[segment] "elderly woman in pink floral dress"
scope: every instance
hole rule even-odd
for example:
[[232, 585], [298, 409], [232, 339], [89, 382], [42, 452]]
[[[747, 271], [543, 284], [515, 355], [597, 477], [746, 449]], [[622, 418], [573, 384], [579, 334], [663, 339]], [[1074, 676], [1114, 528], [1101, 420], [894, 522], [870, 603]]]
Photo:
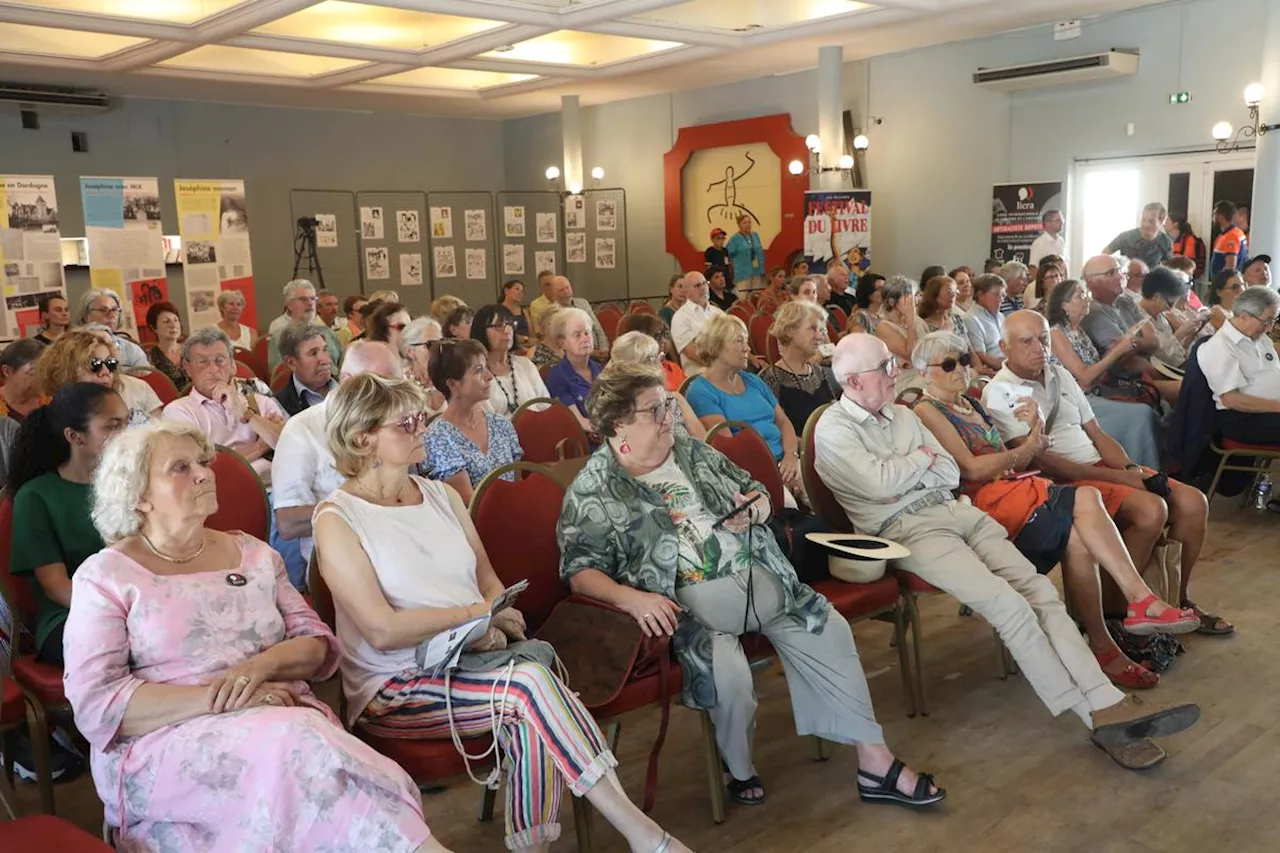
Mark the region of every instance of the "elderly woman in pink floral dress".
[[163, 420], [123, 432], [107, 446], [95, 478], [93, 521], [109, 546], [82, 564], [74, 578], [70, 612], [65, 631], [66, 689], [79, 728], [92, 746], [92, 774], [108, 821], [119, 829], [121, 851], [402, 851], [406, 853], [447, 853], [426, 828], [417, 790], [404, 770], [343, 730], [330, 710], [312, 695], [306, 681], [332, 675], [339, 660], [338, 642], [288, 582], [280, 557], [264, 543], [244, 534], [223, 534], [203, 527], [217, 507], [209, 442], [195, 427]]

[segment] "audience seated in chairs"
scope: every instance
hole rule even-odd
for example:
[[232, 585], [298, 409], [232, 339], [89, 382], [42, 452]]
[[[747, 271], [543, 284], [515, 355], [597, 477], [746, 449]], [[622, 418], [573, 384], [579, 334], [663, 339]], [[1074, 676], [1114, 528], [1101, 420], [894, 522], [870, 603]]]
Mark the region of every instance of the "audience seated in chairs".
[[985, 366], [993, 371], [999, 369], [1004, 359], [999, 346], [1003, 331], [1004, 315], [999, 312], [1006, 292], [1006, 284], [1000, 276], [993, 273], [985, 273], [973, 279], [973, 305], [967, 316], [966, 329], [972, 351]]
[[802, 494], [797, 432], [764, 380], [746, 370], [750, 354], [747, 330], [741, 320], [731, 315], [719, 314], [705, 324], [696, 341], [699, 361], [708, 367], [691, 382], [686, 391], [690, 405], [708, 429], [723, 421], [741, 421], [753, 427], [768, 443], [785, 485], [791, 495]]
[[[346, 480], [337, 470], [325, 436], [329, 397], [324, 400], [292, 417], [286, 422], [277, 442], [273, 467], [273, 504], [275, 524], [281, 539], [298, 540], [302, 567], [308, 565], [313, 548], [312, 516], [316, 506]], [[346, 351], [338, 383], [345, 383], [358, 374], [368, 372], [389, 379], [404, 379], [400, 360], [387, 344], [363, 340], [354, 342]], [[296, 587], [304, 587], [305, 575], [301, 573], [289, 577]]]
[[919, 290], [918, 283], [900, 274], [892, 277], [885, 286], [883, 294], [883, 316], [877, 326], [875, 334], [899, 360], [896, 390], [900, 395], [906, 389], [920, 387], [921, 381], [911, 365], [910, 357], [917, 341], [928, 333], [927, 323], [917, 313]]
[[1218, 429], [1225, 438], [1244, 443], [1273, 445], [1280, 444], [1280, 362], [1269, 334], [1275, 325], [1280, 304], [1280, 297], [1268, 287], [1252, 286], [1233, 299], [1232, 315], [1211, 338], [1198, 349], [1198, 361], [1213, 394], [1217, 409]]
[[324, 327], [318, 323], [297, 323], [286, 327], [279, 332], [276, 343], [280, 349], [284, 364], [290, 372], [290, 378], [283, 388], [273, 396], [290, 417], [310, 407], [321, 403], [336, 385], [334, 378], [335, 366], [329, 355], [326, 343]]
[[593, 342], [592, 352], [602, 355], [608, 351], [610, 342], [591, 305], [587, 300], [580, 297], [575, 297], [572, 284], [566, 276], [556, 275], [550, 281], [549, 292], [554, 303], [563, 308], [576, 308], [583, 312], [589, 319]]
[[1184, 305], [1190, 289], [1190, 280], [1186, 276], [1162, 265], [1150, 271], [1143, 277], [1141, 295], [1135, 301], [1150, 318], [1157, 338], [1157, 346], [1152, 355], [1173, 368], [1182, 368], [1186, 360], [1188, 347], [1195, 339], [1202, 324], [1198, 315], [1192, 314], [1189, 318], [1177, 319], [1178, 325], [1176, 329], [1170, 319], [1178, 306]]
[[684, 281], [684, 273], [676, 273], [671, 276], [669, 283], [669, 298], [658, 310], [657, 315], [669, 328], [672, 324], [674, 315], [683, 305], [686, 300]]
[[482, 345], [474, 340], [444, 342], [431, 361], [431, 377], [434, 386], [442, 390], [449, 404], [443, 413], [432, 421], [425, 434], [426, 457], [423, 472], [433, 479], [448, 483], [468, 504], [476, 487], [491, 470], [521, 459], [523, 452], [511, 421], [489, 410], [490, 388], [493, 378], [486, 364], [486, 354]]
[[158, 342], [146, 351], [152, 367], [165, 375], [180, 392], [188, 384], [189, 379], [181, 368], [182, 336], [181, 319], [176, 306], [169, 302], [160, 302], [151, 305], [147, 312], [146, 319], [147, 326], [156, 336]]
[[7, 417], [15, 421], [21, 421], [32, 411], [48, 403], [51, 397], [41, 392], [37, 375], [38, 363], [47, 345], [30, 338], [21, 338], [5, 346], [0, 356], [0, 417]]
[[[763, 525], [772, 512], [765, 488], [715, 450], [673, 431], [673, 404], [655, 367], [625, 362], [607, 367], [589, 396], [593, 424], [604, 441], [568, 489], [558, 528], [562, 574], [574, 592], [596, 598], [630, 614], [649, 636], [668, 635], [684, 673], [683, 703], [709, 712], [726, 769], [729, 794], [740, 804], [759, 805], [766, 794], [751, 757], [756, 705], [751, 672], [739, 640], [746, 631], [763, 633], [777, 649], [786, 670], [798, 733], [856, 745], [858, 756], [858, 791], [864, 799], [925, 807], [946, 797], [927, 775], [908, 772], [884, 744], [848, 623], [834, 612], [826, 599], [801, 582], [768, 529], [748, 530]], [[753, 497], [757, 502], [720, 526], [715, 520]]]
[[[1128, 274], [1124, 259], [1109, 255], [1098, 255], [1086, 262], [1083, 268], [1083, 277], [1091, 292], [1093, 302], [1080, 326], [1100, 352], [1106, 352], [1131, 334], [1130, 352], [1113, 365], [1110, 372], [1115, 381], [1131, 387], [1140, 385], [1155, 393], [1155, 400], [1150, 403], [1158, 406], [1160, 398], [1175, 402], [1180, 382], [1165, 378], [1152, 370], [1149, 359], [1159, 348], [1159, 340], [1149, 316], [1138, 303], [1137, 295], [1126, 287]], [[1137, 399], [1146, 402], [1152, 394], [1144, 392], [1123, 399]], [[1118, 394], [1108, 393], [1116, 399]]]
[[366, 323], [364, 340], [387, 343], [394, 351], [403, 356], [402, 335], [404, 330], [410, 322], [410, 315], [407, 309], [397, 302], [384, 301], [378, 303], [370, 315]]
[[[639, 331], [629, 331], [620, 335], [614, 342], [611, 352], [610, 363], [634, 363], [663, 368], [667, 363], [660, 348], [659, 342], [652, 337]], [[667, 394], [675, 401], [674, 416], [675, 427], [696, 440], [705, 440], [707, 432], [705, 427], [694, 411], [685, 396], [667, 387]], [[668, 377], [664, 370], [664, 389], [667, 385]], [[656, 317], [649, 317], [660, 324]]]
[[1106, 629], [1097, 571], [1099, 565], [1118, 585], [1130, 607], [1123, 626], [1132, 634], [1187, 633], [1197, 630], [1200, 621], [1192, 611], [1180, 612], [1158, 600], [1138, 572], [1115, 525], [1107, 513], [1098, 489], [1088, 486], [1059, 485], [1025, 470], [1048, 441], [1037, 402], [1023, 397], [1009, 416], [1031, 429], [1026, 439], [1017, 449], [1006, 446], [983, 404], [965, 394], [969, 381], [967, 342], [950, 333], [936, 332], [923, 337], [912, 356], [927, 385], [921, 402], [913, 410], [958, 464], [962, 489], [977, 508], [987, 512], [1007, 530], [1011, 542], [1044, 575], [1061, 562], [1067, 595], [1085, 625], [1090, 647], [1110, 679], [1120, 687], [1144, 689], [1156, 686], [1160, 676], [1126, 658]]
[[838, 388], [829, 368], [822, 364], [818, 349], [826, 341], [826, 312], [809, 302], [787, 302], [776, 311], [769, 333], [778, 342], [780, 349], [778, 360], [762, 369], [758, 375], [773, 395], [791, 424], [796, 435], [801, 435], [810, 413], [839, 397]]
[[1243, 277], [1237, 270], [1223, 270], [1215, 273], [1210, 282], [1209, 292], [1206, 300], [1211, 309], [1209, 324], [1211, 328], [1205, 331], [1212, 332], [1221, 329], [1222, 325], [1233, 316], [1234, 301], [1245, 289]]
[[43, 393], [51, 397], [59, 389], [75, 382], [88, 382], [103, 385], [117, 391], [130, 411], [130, 424], [135, 425], [145, 423], [159, 415], [162, 407], [159, 398], [151, 387], [141, 379], [123, 373], [113, 337], [108, 327], [100, 324], [93, 324], [64, 334], [43, 353], [37, 367], [37, 377]]
[[1152, 706], [1119, 691], [1104, 674], [1052, 585], [1008, 540], [1006, 529], [976, 507], [956, 500], [951, 492], [960, 485], [960, 467], [910, 409], [893, 405], [893, 386], [899, 360], [881, 342], [868, 336], [849, 335], [838, 344], [833, 366], [844, 396], [822, 414], [815, 431], [815, 468], [858, 531], [893, 539], [912, 551], [897, 563], [899, 571], [908, 572], [958, 598], [992, 624], [1029, 683], [1052, 714], [1074, 711], [1092, 732], [1093, 741], [1124, 768], [1145, 769], [1163, 761], [1166, 754], [1147, 738], [1168, 736], [1194, 724], [1200, 715], [1196, 705]]
[[1092, 486], [1100, 492], [1108, 514], [1117, 522], [1135, 564], [1146, 567], [1167, 523], [1170, 537], [1182, 545], [1180, 607], [1195, 609], [1204, 633], [1220, 634], [1231, 631], [1230, 624], [1195, 607], [1188, 597], [1188, 585], [1206, 535], [1208, 504], [1203, 492], [1131, 460], [1122, 447], [1100, 427], [1087, 398], [1063, 366], [1049, 364], [1048, 331], [1045, 319], [1031, 311], [1012, 314], [1006, 322], [1006, 365], [984, 392], [984, 404], [1005, 441], [1018, 447], [1030, 431], [1027, 424], [1014, 418], [1009, 406], [991, 402], [994, 395], [1002, 392], [997, 382], [1028, 388], [1050, 426], [1046, 432], [1052, 443], [1035, 451], [1034, 465], [1056, 482]]
[[561, 309], [558, 305], [551, 304], [539, 313], [535, 326], [537, 343], [530, 358], [543, 376], [555, 364], [561, 360], [564, 354], [563, 349], [554, 338], [552, 332], [555, 321], [555, 317]]
[[621, 319], [617, 327], [617, 336], [620, 337], [630, 332], [639, 332], [655, 340], [661, 349], [659, 365], [664, 374], [664, 382], [668, 391], [678, 391], [686, 379], [686, 375], [680, 364], [679, 354], [675, 351], [668, 324], [657, 315], [639, 312], [630, 312]]
[[[318, 299], [314, 285], [309, 280], [297, 279], [287, 283], [283, 289], [285, 312], [271, 322], [268, 333], [270, 340], [267, 347], [268, 373], [273, 376], [283, 360], [278, 346], [280, 333], [288, 326], [298, 323], [315, 324]], [[333, 331], [326, 326], [322, 326], [331, 363], [340, 364], [342, 349]]]
[[556, 344], [563, 352], [563, 357], [545, 374], [546, 386], [550, 396], [558, 399], [573, 411], [585, 431], [590, 429], [585, 406], [585, 400], [592, 384], [602, 369], [601, 364], [592, 357], [593, 335], [591, 328], [593, 318], [582, 310], [572, 307], [563, 307], [552, 317], [550, 333]]
[[1106, 354], [1102, 355], [1082, 327], [1083, 320], [1089, 313], [1093, 298], [1084, 283], [1078, 280], [1066, 280], [1054, 289], [1044, 306], [1043, 313], [1050, 326], [1051, 353], [1088, 396], [1100, 426], [1120, 444], [1132, 459], [1149, 467], [1159, 467], [1159, 435], [1161, 419], [1156, 407], [1156, 394], [1140, 379], [1117, 379], [1111, 372], [1113, 367], [1132, 353], [1136, 342], [1135, 331], [1129, 331], [1113, 342]]
[[442, 326], [432, 317], [419, 317], [408, 324], [402, 334], [401, 340], [404, 350], [403, 360], [404, 376], [418, 384], [427, 396], [427, 412], [433, 416], [443, 411], [447, 404], [443, 394], [432, 386], [429, 371], [429, 366], [433, 352], [443, 337]]
[[60, 294], [55, 292], [46, 295], [38, 299], [36, 304], [39, 329], [32, 339], [43, 345], [51, 344], [70, 328], [71, 315], [68, 300]]
[[[956, 307], [959, 289], [957, 283], [949, 276], [940, 273], [926, 280], [919, 303], [918, 310], [920, 316], [929, 331], [947, 331], [955, 334], [969, 344], [968, 317]], [[973, 358], [975, 374], [989, 376], [994, 374], [995, 370], [988, 367], [977, 355], [976, 349], [969, 346]]]
[[[632, 850], [674, 853], [688, 849], [671, 839], [627, 799], [611, 768], [617, 764], [589, 713], [565, 685], [542, 664], [502, 653], [509, 643], [524, 640], [524, 618], [514, 607], [501, 611], [470, 652], [493, 652], [487, 663], [480, 655], [467, 657], [475, 663], [448, 676], [430, 676], [415, 662], [417, 644], [444, 630], [487, 613], [503, 586], [495, 574], [460, 496], [445, 484], [410, 476], [406, 469], [423, 461], [423, 394], [411, 383], [362, 374], [341, 385], [331, 401], [327, 436], [338, 470], [349, 479], [316, 509], [315, 524], [320, 573], [332, 593], [344, 655], [342, 669], [350, 723], [380, 737], [437, 738], [492, 733], [510, 765], [506, 807], [507, 845], [512, 850], [540, 850], [559, 836], [558, 814], [562, 785], [588, 800], [625, 836]], [[482, 352], [474, 358], [483, 367]]]
[[694, 376], [706, 369], [707, 365], [700, 361], [696, 340], [702, 329], [711, 318], [723, 314], [721, 309], [710, 303], [709, 285], [703, 272], [691, 271], [684, 276], [685, 303], [674, 314], [670, 325], [673, 343], [679, 355], [682, 369], [687, 376]]
[[883, 317], [883, 290], [886, 278], [878, 273], [868, 272], [859, 275], [855, 294], [856, 308], [850, 315], [848, 329], [852, 332], [862, 332], [874, 335], [880, 321]]
[[499, 304], [481, 306], [471, 326], [471, 339], [479, 342], [486, 352], [485, 362], [492, 377], [488, 402], [491, 411], [508, 421], [521, 404], [535, 398], [547, 398], [550, 394], [536, 366], [527, 358], [512, 352], [515, 341], [515, 317], [506, 306]]
[[114, 339], [121, 364], [132, 369], [142, 369], [149, 368], [150, 364], [145, 353], [140, 346], [118, 331], [122, 313], [119, 295], [114, 291], [107, 289], [90, 289], [80, 299], [76, 325], [100, 324], [106, 327], [109, 333]]
[[217, 295], [216, 304], [220, 317], [216, 326], [227, 334], [234, 347], [251, 351], [258, 342], [258, 330], [239, 322], [246, 305], [245, 295], [238, 290], [223, 290]]
[[[367, 850], [372, 838], [386, 848], [444, 851], [425, 826], [418, 791], [402, 768], [343, 730], [329, 708], [312, 694], [306, 682], [334, 673], [341, 654], [336, 640], [286, 578], [280, 558], [263, 542], [241, 533], [225, 534], [204, 527], [218, 504], [210, 465], [214, 448], [195, 426], [164, 421], [127, 431], [109, 444], [95, 477], [93, 521], [108, 547], [86, 561], [76, 574], [66, 632], [66, 685], [78, 728], [90, 743], [97, 787], [108, 825], [118, 827], [126, 846], [147, 848]], [[228, 790], [254, 791], [255, 806], [246, 813], [243, 796], [225, 797]], [[212, 775], [191, 769], [218, 768]]]

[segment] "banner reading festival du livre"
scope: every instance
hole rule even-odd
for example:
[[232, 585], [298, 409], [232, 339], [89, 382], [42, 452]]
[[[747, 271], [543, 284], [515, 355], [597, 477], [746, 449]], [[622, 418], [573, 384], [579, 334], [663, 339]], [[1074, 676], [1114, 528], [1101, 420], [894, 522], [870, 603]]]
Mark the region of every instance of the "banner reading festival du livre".
[[[167, 279], [158, 182], [157, 178], [121, 177], [81, 177], [80, 182], [89, 258], [91, 287], [112, 290], [119, 295], [122, 311], [119, 328], [136, 338], [138, 323], [145, 323], [146, 305], [167, 299]], [[135, 292], [144, 298], [135, 303]]]
[[993, 187], [993, 198], [990, 257], [1003, 262], [1014, 261], [1026, 263], [1031, 245], [1042, 232], [1041, 217], [1045, 210], [1062, 209], [1062, 181], [1053, 182], [998, 184]]
[[864, 190], [845, 190], [841, 191], [809, 191], [805, 193], [804, 254], [811, 273], [822, 273], [833, 258], [841, 259], [856, 277], [870, 267], [870, 238], [871, 192]]
[[246, 303], [239, 322], [255, 328], [257, 323], [244, 184], [242, 180], [207, 180], [179, 179], [174, 182], [180, 233], [182, 239], [184, 279], [190, 329], [197, 329], [217, 323], [220, 318], [216, 302], [219, 293], [226, 290], [238, 290]]
[[15, 338], [33, 333], [38, 325], [37, 303], [42, 297], [53, 294], [66, 295], [57, 202], [53, 176], [0, 176], [0, 280], [4, 285], [3, 326], [0, 337]]

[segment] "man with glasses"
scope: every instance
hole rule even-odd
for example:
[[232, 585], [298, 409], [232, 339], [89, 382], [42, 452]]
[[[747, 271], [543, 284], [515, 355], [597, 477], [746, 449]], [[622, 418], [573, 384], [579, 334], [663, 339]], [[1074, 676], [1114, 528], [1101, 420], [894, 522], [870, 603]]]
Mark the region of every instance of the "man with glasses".
[[910, 409], [893, 404], [897, 361], [878, 338], [854, 334], [839, 341], [832, 367], [844, 395], [821, 415], [815, 434], [815, 468], [858, 531], [892, 539], [912, 550], [896, 566], [953, 595], [993, 624], [1032, 688], [1053, 715], [1074, 711], [1090, 731], [1094, 743], [1126, 769], [1145, 769], [1164, 760], [1164, 752], [1147, 738], [1168, 736], [1193, 725], [1200, 715], [1196, 705], [1155, 706], [1127, 696], [1111, 684], [1068, 614], [1054, 586], [1010, 542], [1004, 527], [970, 504], [956, 501], [952, 492], [960, 485], [960, 467]]
[[702, 328], [710, 318], [724, 312], [710, 302], [709, 284], [704, 274], [697, 271], [689, 271], [684, 278], [685, 302], [673, 316], [671, 327], [672, 339], [680, 356], [682, 369], [688, 377], [702, 373], [706, 367], [699, 361], [695, 341]]
[[[280, 434], [275, 453], [273, 493], [274, 520], [281, 540], [297, 542], [304, 568], [310, 559], [313, 548], [312, 516], [315, 506], [343, 484], [346, 478], [337, 471], [325, 435], [328, 396], [325, 399], [289, 419]], [[366, 371], [387, 379], [404, 379], [401, 359], [384, 342], [355, 341], [348, 350], [338, 380], [338, 385]], [[291, 572], [289, 577], [296, 587], [302, 588], [305, 577]]]
[[1131, 332], [1137, 333], [1133, 343], [1134, 355], [1122, 358], [1111, 371], [1119, 379], [1140, 378], [1147, 363], [1142, 357], [1154, 353], [1158, 348], [1158, 340], [1149, 318], [1132, 294], [1127, 292], [1127, 268], [1126, 259], [1112, 255], [1097, 255], [1085, 263], [1082, 276], [1093, 298], [1089, 311], [1080, 325], [1100, 352], [1105, 353], [1122, 338]]
[[121, 365], [130, 368], [151, 368], [149, 360], [140, 346], [119, 332], [122, 312], [118, 294], [108, 289], [90, 289], [80, 300], [77, 324], [81, 326], [95, 323], [104, 325], [111, 329], [119, 355]]
[[[269, 327], [268, 366], [273, 375], [283, 358], [279, 348], [281, 332], [288, 326], [298, 323], [309, 325], [316, 322], [318, 302], [318, 297], [314, 286], [309, 280], [297, 279], [287, 283], [283, 289], [285, 313], [273, 320]], [[332, 364], [338, 364], [342, 356], [342, 348], [331, 328], [322, 325], [324, 339]]]
[[1280, 309], [1280, 295], [1267, 287], [1253, 286], [1243, 290], [1232, 305], [1233, 316], [1197, 351], [1199, 365], [1213, 394], [1217, 410], [1217, 427], [1225, 438], [1247, 443], [1273, 445], [1280, 444], [1280, 361], [1270, 335]]
[[592, 307], [587, 300], [574, 296], [573, 286], [568, 278], [563, 276], [553, 276], [549, 288], [552, 303], [562, 307], [573, 307], [584, 311], [589, 317], [591, 322], [593, 339], [593, 357], [600, 361], [607, 354], [609, 347], [609, 340]]

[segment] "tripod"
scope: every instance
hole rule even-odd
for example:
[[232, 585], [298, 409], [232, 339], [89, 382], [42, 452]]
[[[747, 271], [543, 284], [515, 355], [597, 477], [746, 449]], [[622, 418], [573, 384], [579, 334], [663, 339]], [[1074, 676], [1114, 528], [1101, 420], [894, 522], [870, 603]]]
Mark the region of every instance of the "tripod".
[[297, 230], [295, 236], [294, 249], [295, 257], [292, 278], [297, 279], [301, 271], [305, 271], [309, 279], [321, 290], [325, 287], [323, 274], [317, 252], [316, 232], [317, 220], [313, 217], [302, 217], [297, 220]]

